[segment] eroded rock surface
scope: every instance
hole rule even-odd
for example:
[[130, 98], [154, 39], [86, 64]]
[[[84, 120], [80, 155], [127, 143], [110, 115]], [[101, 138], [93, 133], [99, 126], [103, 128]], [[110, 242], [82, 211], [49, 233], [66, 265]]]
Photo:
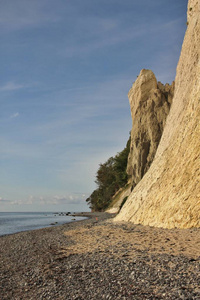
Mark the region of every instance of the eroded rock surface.
[[162, 137], [153, 162], [148, 171], [134, 189], [116, 219], [120, 221], [124, 220], [147, 225], [169, 228], [177, 227], [181, 228], [200, 227], [200, 63], [199, 59], [200, 55], [200, 1], [196, 0], [189, 0], [188, 7], [188, 25], [182, 48], [181, 54], [177, 69], [177, 73], [175, 81], [175, 92], [172, 105], [166, 123]]
[[107, 210], [106, 211], [106, 212], [111, 213], [118, 213], [120, 210], [122, 206], [124, 200], [130, 195], [131, 191], [131, 184], [128, 184], [126, 187], [122, 188], [121, 189], [117, 191], [117, 193], [113, 196], [111, 204]]
[[127, 172], [131, 179], [133, 187], [138, 183], [149, 168], [154, 158], [164, 128], [167, 116], [169, 112], [172, 101], [174, 90], [174, 82], [171, 86], [168, 84], [164, 85], [156, 80], [154, 73], [150, 70], [143, 69], [130, 90], [128, 96], [129, 98], [133, 123], [131, 134], [131, 146], [128, 161]]

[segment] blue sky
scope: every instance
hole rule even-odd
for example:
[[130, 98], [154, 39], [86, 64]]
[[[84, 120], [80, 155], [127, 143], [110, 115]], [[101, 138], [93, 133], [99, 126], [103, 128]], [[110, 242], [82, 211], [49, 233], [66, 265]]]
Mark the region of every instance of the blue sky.
[[72, 0], [10, 0], [0, 2], [0, 56], [1, 60], [0, 79], [0, 211], [84, 211], [88, 210], [85, 200], [95, 188], [95, 175], [99, 165], [124, 148], [129, 136], [132, 124], [127, 94], [137, 76], [142, 68], [152, 69], [159, 81], [171, 83], [175, 77], [176, 68], [186, 28], [186, 20], [187, 0], [181, 0]]

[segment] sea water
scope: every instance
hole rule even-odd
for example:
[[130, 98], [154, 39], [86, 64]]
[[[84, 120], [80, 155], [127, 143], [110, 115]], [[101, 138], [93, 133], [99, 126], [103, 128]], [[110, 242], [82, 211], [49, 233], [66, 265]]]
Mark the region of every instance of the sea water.
[[60, 225], [65, 223], [72, 222], [76, 220], [81, 220], [86, 218], [82, 217], [76, 217], [68, 216], [64, 214], [53, 213], [37, 212], [0, 212], [0, 236], [10, 234], [16, 233], [18, 232], [31, 230]]

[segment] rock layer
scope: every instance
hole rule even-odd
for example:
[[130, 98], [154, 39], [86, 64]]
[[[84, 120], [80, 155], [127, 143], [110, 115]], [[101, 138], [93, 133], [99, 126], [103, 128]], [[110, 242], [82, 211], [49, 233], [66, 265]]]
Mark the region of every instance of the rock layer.
[[160, 139], [162, 135], [167, 116], [169, 112], [174, 90], [174, 83], [171, 87], [169, 84], [164, 85], [157, 81], [155, 76], [152, 71], [143, 69], [130, 90], [128, 95], [130, 104], [133, 123], [131, 134], [131, 142], [129, 158], [128, 159], [127, 172], [131, 179], [133, 187], [138, 183], [149, 168], [154, 158]]
[[175, 92], [172, 105], [156, 155], [152, 164], [148, 171], [132, 192], [115, 221], [119, 221], [123, 220], [148, 225], [169, 228], [177, 227], [181, 228], [200, 227], [200, 64], [199, 60], [200, 54], [200, 2], [197, 0], [189, 0], [188, 7], [188, 27], [186, 32], [178, 65], [175, 83]]

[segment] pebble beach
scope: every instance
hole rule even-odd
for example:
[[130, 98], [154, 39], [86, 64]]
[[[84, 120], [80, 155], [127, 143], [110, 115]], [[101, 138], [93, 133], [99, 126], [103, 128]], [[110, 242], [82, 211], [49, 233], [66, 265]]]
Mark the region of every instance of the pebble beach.
[[200, 229], [195, 228], [187, 229], [162, 229], [122, 222], [113, 222], [114, 215], [105, 213], [82, 213], [81, 216], [88, 216], [85, 220], [53, 227], [19, 233], [0, 237], [0, 300], [37, 299], [97, 299], [121, 299], [171, 299], [200, 299]]

